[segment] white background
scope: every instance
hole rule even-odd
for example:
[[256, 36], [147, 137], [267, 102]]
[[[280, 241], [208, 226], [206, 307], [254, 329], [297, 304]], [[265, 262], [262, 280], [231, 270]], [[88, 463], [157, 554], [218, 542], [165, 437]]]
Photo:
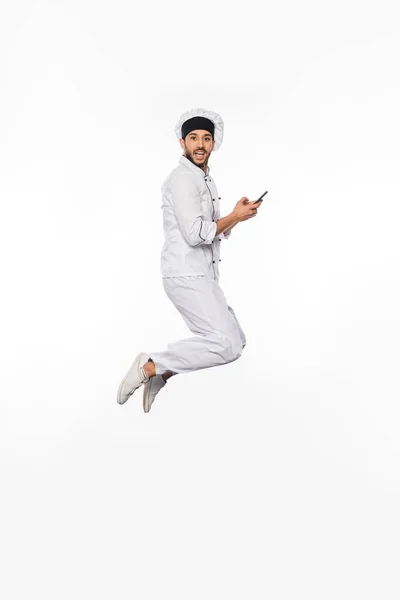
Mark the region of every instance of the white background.
[[[138, 6], [128, 0], [1, 3], [0, 16], [1, 391], [1, 596], [6, 600], [27, 599], [250, 600], [399, 600], [400, 531], [399, 240], [400, 33], [393, 2], [275, 2], [272, 6], [250, 1], [237, 6], [214, 2], [171, 2]], [[270, 190], [256, 218], [238, 225], [222, 245], [221, 284], [248, 338], [242, 357], [234, 363], [172, 378], [147, 416], [142, 411], [140, 389], [124, 407], [116, 404], [117, 387], [138, 352], [164, 350], [168, 342], [192, 335], [162, 289], [158, 260], [163, 240], [160, 185], [183, 153], [173, 131], [180, 114], [196, 106], [219, 112], [225, 123], [224, 142], [208, 162], [221, 199], [221, 216], [227, 215], [243, 195], [253, 199]]]

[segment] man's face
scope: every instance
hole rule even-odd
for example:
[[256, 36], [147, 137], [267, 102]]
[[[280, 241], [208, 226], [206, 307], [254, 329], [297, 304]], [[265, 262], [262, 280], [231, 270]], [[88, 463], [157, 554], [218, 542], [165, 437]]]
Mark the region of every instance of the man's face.
[[180, 144], [184, 152], [184, 156], [194, 164], [202, 169], [206, 171], [208, 160], [216, 141], [213, 141], [211, 133], [205, 130], [194, 130], [188, 134], [184, 140], [180, 139]]

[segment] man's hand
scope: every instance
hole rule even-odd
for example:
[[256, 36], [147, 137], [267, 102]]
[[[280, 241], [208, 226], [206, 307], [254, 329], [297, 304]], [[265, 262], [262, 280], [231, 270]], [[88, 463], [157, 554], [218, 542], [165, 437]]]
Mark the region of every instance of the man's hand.
[[233, 213], [235, 215], [239, 222], [247, 220], [257, 215], [257, 209], [261, 203], [254, 201], [250, 202], [247, 197], [242, 197], [237, 203], [234, 208]]
[[217, 220], [217, 226], [216, 235], [218, 235], [222, 232], [227, 233], [238, 223], [249, 219], [257, 215], [257, 209], [260, 203], [255, 201], [250, 202], [247, 197], [243, 197], [235, 206], [234, 210], [227, 216]]

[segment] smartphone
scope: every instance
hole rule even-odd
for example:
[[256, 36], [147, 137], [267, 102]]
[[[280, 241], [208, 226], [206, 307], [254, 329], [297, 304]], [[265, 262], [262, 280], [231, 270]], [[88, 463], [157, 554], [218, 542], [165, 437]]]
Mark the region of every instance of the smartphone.
[[257, 203], [261, 201], [262, 202], [263, 197], [269, 192], [267, 191], [254, 202]]

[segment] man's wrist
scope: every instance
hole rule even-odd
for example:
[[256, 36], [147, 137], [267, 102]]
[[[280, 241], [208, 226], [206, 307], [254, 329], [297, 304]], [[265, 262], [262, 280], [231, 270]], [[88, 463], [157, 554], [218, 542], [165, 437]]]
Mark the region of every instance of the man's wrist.
[[231, 214], [233, 220], [232, 224], [228, 227], [229, 231], [231, 229], [239, 223], [240, 221], [239, 219], [233, 211]]
[[239, 220], [235, 213], [233, 212], [228, 215], [216, 221], [217, 225], [216, 235], [220, 234], [226, 230], [230, 229], [236, 225], [239, 221]]

